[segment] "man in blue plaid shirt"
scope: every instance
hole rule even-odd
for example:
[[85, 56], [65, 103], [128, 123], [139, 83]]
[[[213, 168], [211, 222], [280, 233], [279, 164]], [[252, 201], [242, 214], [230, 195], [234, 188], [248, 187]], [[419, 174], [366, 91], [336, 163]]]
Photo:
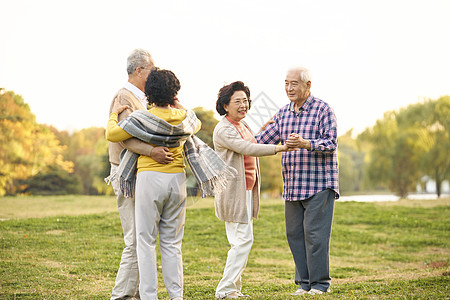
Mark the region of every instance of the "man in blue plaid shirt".
[[285, 82], [285, 89], [290, 103], [281, 108], [264, 130], [255, 137], [259, 143], [271, 144], [286, 143], [289, 147], [300, 149], [296, 151], [282, 153], [283, 183], [284, 181], [283, 197], [285, 201], [285, 219], [287, 239], [295, 262], [295, 281], [299, 288], [293, 295], [312, 294], [321, 294], [329, 291], [331, 279], [329, 273], [329, 252], [332, 222], [334, 210], [334, 201], [339, 197], [337, 148], [338, 142], [336, 117], [331, 107], [325, 102], [315, 97], [310, 93], [311, 79], [309, 71], [304, 68], [296, 68], [288, 71]]

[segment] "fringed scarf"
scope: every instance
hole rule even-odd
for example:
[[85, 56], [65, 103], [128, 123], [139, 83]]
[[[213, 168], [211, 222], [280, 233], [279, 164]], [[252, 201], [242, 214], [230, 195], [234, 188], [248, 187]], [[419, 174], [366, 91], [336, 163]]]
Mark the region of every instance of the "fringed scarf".
[[[186, 118], [178, 125], [172, 125], [147, 111], [141, 110], [137, 110], [130, 114], [127, 119], [121, 121], [118, 125], [131, 135], [143, 141], [159, 146], [163, 146], [171, 148], [180, 146], [185, 141], [183, 151], [186, 159], [200, 187], [202, 198], [219, 193], [223, 191], [229, 178], [233, 178], [238, 173], [235, 169], [229, 166], [206, 144], [193, 134], [198, 126], [199, 122], [195, 114], [192, 110], [187, 110]], [[121, 191], [125, 197], [132, 197], [135, 187], [137, 167], [137, 160], [140, 155], [125, 149], [121, 152], [121, 160], [117, 173], [113, 174], [105, 179], [108, 184], [119, 175], [120, 187]]]

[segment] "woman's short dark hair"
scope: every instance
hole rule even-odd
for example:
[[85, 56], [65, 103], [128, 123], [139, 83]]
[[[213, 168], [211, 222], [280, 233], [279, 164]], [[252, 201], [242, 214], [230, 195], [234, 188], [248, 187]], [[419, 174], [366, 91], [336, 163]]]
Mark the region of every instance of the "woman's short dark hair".
[[229, 104], [231, 98], [235, 91], [244, 91], [248, 99], [249, 103], [249, 110], [251, 106], [250, 93], [250, 92], [249, 88], [241, 81], [237, 81], [225, 86], [224, 86], [220, 89], [218, 94], [218, 98], [216, 102], [216, 110], [221, 116], [226, 114], [226, 112], [224, 106]]
[[173, 105], [175, 98], [177, 94], [180, 89], [180, 83], [178, 79], [172, 71], [157, 68], [153, 68], [147, 79], [145, 86], [145, 94], [147, 97], [149, 104], [154, 104], [158, 106], [164, 106], [168, 104]]

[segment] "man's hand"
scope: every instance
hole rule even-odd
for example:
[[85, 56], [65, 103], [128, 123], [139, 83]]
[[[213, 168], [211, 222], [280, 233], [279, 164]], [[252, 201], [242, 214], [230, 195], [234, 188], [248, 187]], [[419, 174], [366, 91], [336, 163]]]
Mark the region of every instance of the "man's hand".
[[300, 135], [295, 133], [291, 133], [286, 141], [286, 145], [290, 148], [301, 148], [309, 150], [311, 150], [311, 143], [307, 140], [303, 139]]
[[275, 122], [273, 119], [273, 117], [265, 123], [260, 129], [258, 133], [259, 133], [265, 130], [266, 127], [270, 124]]
[[157, 146], [159, 147], [154, 147], [151, 152], [151, 158], [153, 159], [157, 162], [161, 164], [165, 164], [172, 163], [174, 159], [172, 156], [173, 156], [173, 153], [168, 151], [170, 150], [166, 147]]
[[112, 113], [117, 113], [118, 115], [125, 110], [129, 108], [131, 108], [127, 105], [123, 105], [121, 104], [119, 99], [116, 99], [114, 102], [113, 108], [112, 109]]

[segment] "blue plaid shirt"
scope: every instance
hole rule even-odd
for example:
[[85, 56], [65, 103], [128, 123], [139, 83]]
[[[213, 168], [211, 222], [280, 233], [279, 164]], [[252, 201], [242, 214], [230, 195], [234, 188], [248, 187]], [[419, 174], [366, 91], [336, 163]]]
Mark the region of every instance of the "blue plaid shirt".
[[339, 197], [337, 145], [338, 145], [336, 117], [331, 107], [325, 102], [311, 95], [311, 93], [297, 114], [295, 111], [293, 102], [281, 108], [274, 118], [274, 123], [268, 125], [265, 130], [260, 133], [256, 136], [258, 143], [271, 144], [284, 144], [291, 133], [297, 133], [303, 138], [310, 141], [311, 145], [311, 150], [301, 149], [298, 151], [282, 152], [282, 169], [284, 186], [283, 193], [283, 198], [287, 201], [297, 201], [307, 199], [321, 191], [328, 188], [334, 190], [337, 198]]

